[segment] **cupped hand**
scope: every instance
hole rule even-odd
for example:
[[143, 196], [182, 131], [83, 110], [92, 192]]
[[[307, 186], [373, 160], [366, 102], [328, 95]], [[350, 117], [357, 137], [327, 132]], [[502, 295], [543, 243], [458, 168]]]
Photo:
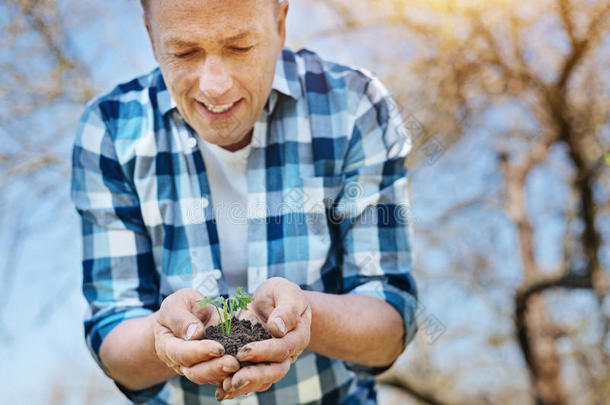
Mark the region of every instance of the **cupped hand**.
[[239, 361], [253, 363], [240, 369], [234, 374], [224, 379], [216, 391], [216, 398], [220, 400], [232, 398], [252, 392], [266, 391], [272, 384], [282, 379], [288, 372], [290, 367], [309, 344], [310, 337], [311, 311], [305, 296], [299, 286], [285, 279], [277, 277], [267, 280], [257, 288], [254, 294], [254, 301], [248, 305], [248, 311], [240, 311], [239, 319], [248, 319], [254, 322], [263, 324], [272, 335], [272, 339], [250, 343], [242, 347], [236, 356]]
[[198, 292], [190, 289], [182, 289], [168, 296], [162, 303], [160, 310], [158, 311], [154, 327], [155, 347], [158, 358], [178, 374], [184, 376], [193, 382], [199, 384], [211, 383], [220, 385], [224, 379], [236, 372], [240, 366], [238, 361], [235, 357], [225, 354], [225, 350], [220, 343], [210, 340], [201, 340], [205, 334], [205, 327], [220, 323], [217, 315], [212, 306], [201, 307], [196, 301], [205, 297]]

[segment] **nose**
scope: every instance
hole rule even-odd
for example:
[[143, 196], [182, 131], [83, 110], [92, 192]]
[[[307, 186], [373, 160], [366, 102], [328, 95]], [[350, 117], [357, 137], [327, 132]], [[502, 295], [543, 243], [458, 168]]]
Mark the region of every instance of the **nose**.
[[230, 90], [233, 85], [230, 73], [222, 59], [218, 56], [213, 55], [209, 55], [204, 62], [200, 76], [199, 85], [200, 89], [209, 101], [213, 101], [219, 98]]

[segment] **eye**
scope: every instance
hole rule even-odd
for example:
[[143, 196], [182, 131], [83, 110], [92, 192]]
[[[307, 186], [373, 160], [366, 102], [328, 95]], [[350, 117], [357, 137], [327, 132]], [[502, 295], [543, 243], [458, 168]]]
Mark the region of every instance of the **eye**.
[[232, 47], [231, 49], [237, 52], [241, 53], [245, 53], [252, 49], [253, 47], [254, 46], [250, 46], [248, 47]]
[[192, 50], [188, 51], [179, 53], [175, 53], [173, 56], [180, 59], [181, 58], [185, 58], [194, 54], [195, 52], [195, 50]]

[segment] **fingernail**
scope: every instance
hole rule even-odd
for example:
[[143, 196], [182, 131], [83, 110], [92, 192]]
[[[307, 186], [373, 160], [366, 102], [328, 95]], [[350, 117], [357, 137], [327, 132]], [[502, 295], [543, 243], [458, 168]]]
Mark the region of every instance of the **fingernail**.
[[193, 336], [196, 330], [197, 326], [197, 324], [195, 323], [188, 325], [187, 331], [185, 336], [185, 340], [190, 340], [192, 336]]
[[223, 399], [223, 395], [219, 392], [218, 391], [215, 393], [215, 397], [217, 401], [222, 401]]
[[224, 365], [222, 368], [223, 372], [228, 373], [232, 373], [236, 371], [235, 367], [229, 366]]
[[249, 385], [250, 383], [250, 381], [248, 380], [240, 380], [242, 381], [238, 381], [237, 384], [235, 384], [233, 385], [235, 389], [241, 389]]
[[287, 330], [284, 321], [280, 318], [276, 318], [274, 321], [274, 322], [278, 328], [282, 333], [284, 336], [287, 332]]
[[239, 355], [244, 355], [251, 351], [251, 346], [246, 345], [239, 349], [238, 354]]

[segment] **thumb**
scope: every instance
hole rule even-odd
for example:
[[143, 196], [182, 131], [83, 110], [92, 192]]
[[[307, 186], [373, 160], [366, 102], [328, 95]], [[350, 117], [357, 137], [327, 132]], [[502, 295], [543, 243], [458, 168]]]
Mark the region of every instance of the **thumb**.
[[162, 304], [159, 313], [159, 322], [170, 330], [177, 337], [187, 340], [199, 340], [203, 338], [205, 333], [204, 323], [211, 315], [210, 308], [200, 306], [197, 301], [204, 298], [200, 293], [194, 290], [184, 289], [172, 294], [165, 299]]
[[276, 302], [276, 306], [269, 316], [267, 322], [267, 326], [273, 336], [280, 338], [284, 336], [296, 327], [300, 317], [307, 309], [307, 303], [301, 299], [294, 299], [294, 297], [285, 297], [283, 298], [279, 298]]

